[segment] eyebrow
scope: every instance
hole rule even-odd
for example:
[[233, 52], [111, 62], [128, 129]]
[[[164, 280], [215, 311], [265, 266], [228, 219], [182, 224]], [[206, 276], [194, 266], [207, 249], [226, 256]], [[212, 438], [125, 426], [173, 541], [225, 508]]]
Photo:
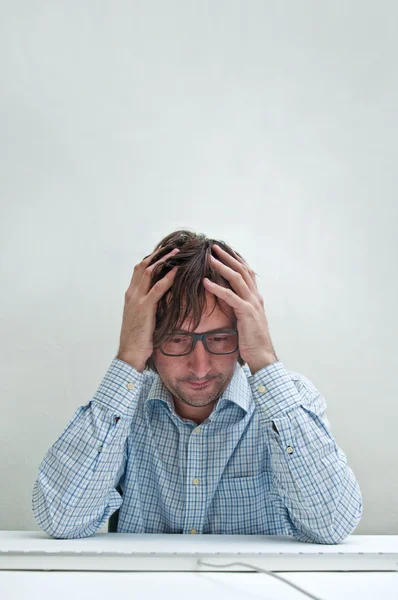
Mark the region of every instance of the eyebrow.
[[[212, 333], [224, 331], [234, 329], [231, 327], [226, 327], [222, 328], [219, 328], [207, 331], [201, 333]], [[179, 329], [178, 330], [177, 328], [176, 333], [182, 333], [187, 334], [194, 333], [185, 330]]]

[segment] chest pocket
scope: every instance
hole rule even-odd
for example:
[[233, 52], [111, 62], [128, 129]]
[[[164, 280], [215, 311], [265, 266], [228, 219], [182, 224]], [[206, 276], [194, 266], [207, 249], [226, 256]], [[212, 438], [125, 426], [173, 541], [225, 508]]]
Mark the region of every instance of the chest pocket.
[[221, 478], [207, 513], [206, 524], [204, 533], [223, 534], [266, 534], [268, 527], [268, 519], [272, 510], [271, 483], [271, 471], [264, 471], [254, 476]]

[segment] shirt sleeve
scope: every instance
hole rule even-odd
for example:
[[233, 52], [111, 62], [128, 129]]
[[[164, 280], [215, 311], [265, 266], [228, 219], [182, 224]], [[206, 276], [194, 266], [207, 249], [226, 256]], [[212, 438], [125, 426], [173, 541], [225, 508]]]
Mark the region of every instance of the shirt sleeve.
[[124, 472], [126, 461], [126, 443], [142, 386], [145, 379], [145, 372], [141, 373], [125, 362], [115, 358], [111, 364], [92, 400], [78, 408], [58, 439], [48, 450], [39, 467], [38, 476], [34, 484], [32, 496], [32, 511], [37, 524], [53, 538], [80, 538], [89, 536], [95, 533], [121, 505], [122, 498], [115, 488]]
[[[281, 517], [290, 532], [297, 540], [311, 543], [338, 544], [356, 528], [362, 516], [362, 498], [360, 488], [343, 452], [338, 446], [331, 433], [331, 426], [325, 414], [327, 406], [324, 398], [307, 378], [300, 374], [287, 371], [280, 360], [265, 367], [248, 378], [262, 425], [267, 436], [275, 496], [279, 501]], [[274, 422], [278, 433], [273, 429]]]

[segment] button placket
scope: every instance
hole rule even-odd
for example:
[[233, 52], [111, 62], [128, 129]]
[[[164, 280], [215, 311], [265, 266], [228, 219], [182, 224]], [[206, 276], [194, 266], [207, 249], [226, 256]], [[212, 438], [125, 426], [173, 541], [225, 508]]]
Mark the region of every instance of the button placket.
[[206, 503], [204, 498], [205, 488], [202, 476], [202, 468], [201, 457], [203, 453], [203, 446], [205, 439], [203, 436], [202, 427], [198, 426], [192, 429], [188, 442], [187, 473], [188, 477], [187, 481], [186, 496], [186, 512], [184, 520], [184, 529], [186, 533], [197, 534], [200, 532], [202, 525], [204, 508]]

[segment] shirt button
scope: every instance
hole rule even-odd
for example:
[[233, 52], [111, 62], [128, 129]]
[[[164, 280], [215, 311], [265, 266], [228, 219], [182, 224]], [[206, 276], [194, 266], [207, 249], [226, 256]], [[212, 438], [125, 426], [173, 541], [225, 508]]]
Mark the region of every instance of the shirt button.
[[201, 430], [200, 427], [198, 427], [193, 430], [196, 434], [200, 433]]
[[99, 454], [102, 450], [103, 446], [102, 445], [98, 447], [98, 452]]
[[198, 485], [200, 482], [201, 481], [197, 478], [194, 478], [192, 481], [192, 482], [194, 485]]
[[260, 393], [264, 393], [266, 391], [266, 387], [264, 385], [260, 385], [258, 388], [258, 390]]
[[289, 454], [293, 453], [293, 449], [290, 445], [288, 448], [287, 446], [287, 451]]
[[127, 388], [131, 390], [135, 387], [134, 383], [130, 382], [127, 384]]
[[197, 530], [193, 528], [193, 529], [190, 530], [190, 534], [197, 534]]

